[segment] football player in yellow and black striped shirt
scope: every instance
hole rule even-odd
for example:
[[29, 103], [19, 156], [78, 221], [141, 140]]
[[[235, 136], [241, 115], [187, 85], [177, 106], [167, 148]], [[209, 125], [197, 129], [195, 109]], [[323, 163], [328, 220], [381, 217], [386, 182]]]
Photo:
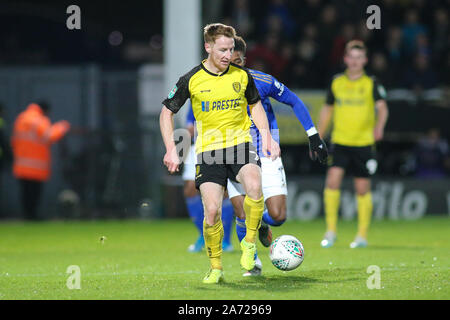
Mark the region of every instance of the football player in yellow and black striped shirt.
[[222, 251], [223, 225], [221, 219], [221, 209], [224, 191], [229, 179], [239, 182], [243, 185], [246, 192], [244, 203], [244, 209], [247, 218], [246, 223], [247, 231], [246, 236], [241, 242], [241, 264], [244, 269], [251, 270], [255, 266], [254, 256], [256, 252], [256, 235], [261, 223], [264, 207], [264, 199], [262, 194], [260, 161], [250, 134], [251, 121], [247, 113], [248, 104], [253, 121], [262, 133], [262, 147], [264, 155], [274, 160], [280, 156], [279, 144], [271, 136], [267, 117], [252, 77], [246, 68], [230, 63], [234, 48], [235, 29], [219, 23], [207, 25], [204, 29], [205, 48], [209, 57], [180, 78], [163, 103], [160, 118], [160, 127], [166, 150], [164, 162], [170, 173], [177, 171], [180, 163], [173, 137], [173, 116], [184, 104], [186, 100], [190, 98], [196, 122], [198, 136], [196, 142], [197, 161], [195, 183], [200, 192], [204, 208], [204, 218], [203, 231], [206, 249], [211, 267], [203, 281], [205, 283], [217, 283], [223, 281], [222, 260], [221, 262]]
[[345, 173], [353, 174], [356, 194], [358, 217], [358, 232], [354, 240], [350, 245], [350, 248], [367, 247], [367, 235], [372, 213], [372, 202], [370, 178], [375, 172], [377, 167], [377, 162], [375, 158], [375, 143], [383, 138], [384, 129], [388, 116], [388, 111], [385, 99], [385, 91], [382, 85], [374, 78], [365, 74], [364, 67], [367, 62], [367, 51], [363, 41], [353, 40], [346, 44], [344, 62], [347, 67], [344, 73], [338, 74], [334, 77], [328, 90], [325, 106], [321, 110], [318, 129], [320, 136], [324, 136], [332, 119], [331, 149], [324, 193], [324, 202], [327, 230], [321, 243], [322, 247], [331, 247], [336, 239], [338, 212], [340, 201], [340, 189], [342, 180]]

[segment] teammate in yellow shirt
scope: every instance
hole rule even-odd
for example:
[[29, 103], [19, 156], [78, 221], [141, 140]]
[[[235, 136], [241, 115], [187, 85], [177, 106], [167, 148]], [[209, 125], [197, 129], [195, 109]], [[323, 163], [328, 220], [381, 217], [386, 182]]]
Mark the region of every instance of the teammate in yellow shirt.
[[209, 57], [181, 77], [164, 101], [160, 116], [160, 127], [166, 150], [164, 162], [170, 173], [177, 171], [180, 163], [173, 137], [173, 116], [190, 97], [196, 122], [198, 135], [196, 143], [197, 160], [195, 182], [196, 188], [200, 190], [204, 208], [204, 218], [203, 231], [206, 249], [211, 267], [202, 282], [209, 284], [223, 282], [222, 251], [223, 225], [221, 219], [221, 210], [223, 195], [229, 178], [243, 185], [246, 192], [244, 203], [244, 210], [246, 214], [246, 236], [241, 242], [241, 266], [248, 271], [255, 266], [254, 256], [256, 252], [256, 236], [261, 223], [264, 207], [264, 199], [262, 193], [260, 160], [252, 141], [249, 129], [252, 122], [247, 113], [247, 105], [249, 105], [253, 121], [262, 133], [262, 148], [264, 155], [274, 160], [280, 156], [280, 149], [278, 143], [274, 141], [270, 133], [267, 117], [252, 77], [248, 70], [231, 63], [234, 46], [235, 31], [232, 27], [217, 23], [208, 25], [204, 29], [204, 45]]
[[347, 68], [344, 73], [336, 75], [333, 79], [327, 93], [326, 103], [321, 110], [318, 127], [319, 135], [323, 137], [332, 119], [331, 150], [329, 161], [329, 168], [327, 174], [324, 193], [324, 202], [327, 230], [321, 244], [325, 248], [333, 246], [337, 238], [337, 225], [341, 183], [345, 173], [353, 174], [356, 194], [358, 217], [358, 231], [354, 240], [350, 245], [351, 249], [368, 246], [367, 235], [372, 213], [372, 202], [370, 177], [376, 172], [377, 164], [375, 157], [375, 142], [382, 140], [385, 126], [388, 116], [388, 110], [385, 98], [386, 94], [382, 85], [375, 79], [367, 75], [364, 70], [367, 60], [367, 49], [362, 41], [354, 40], [346, 44], [344, 59]]

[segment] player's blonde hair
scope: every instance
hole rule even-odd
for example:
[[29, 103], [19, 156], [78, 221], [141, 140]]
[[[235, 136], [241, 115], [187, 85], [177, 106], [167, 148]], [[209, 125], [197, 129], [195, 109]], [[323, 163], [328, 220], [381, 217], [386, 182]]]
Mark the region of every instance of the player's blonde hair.
[[365, 52], [367, 55], [367, 49], [363, 41], [359, 40], [352, 40], [348, 42], [345, 47], [345, 53], [348, 53], [350, 50], [355, 49], [361, 50]]
[[226, 25], [219, 23], [212, 23], [214, 24], [209, 24], [204, 27], [204, 39], [205, 43], [213, 43], [221, 36], [225, 36], [231, 38], [235, 38], [236, 34], [235, 29], [231, 26]]

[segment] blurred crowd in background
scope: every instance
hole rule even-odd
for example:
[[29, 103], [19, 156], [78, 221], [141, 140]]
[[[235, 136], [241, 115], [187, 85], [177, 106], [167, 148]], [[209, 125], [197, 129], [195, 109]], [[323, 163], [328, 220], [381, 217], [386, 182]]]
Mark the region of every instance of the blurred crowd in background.
[[433, 1], [419, 0], [401, 1], [387, 0], [378, 2], [381, 11], [381, 29], [368, 30], [366, 22], [370, 14], [366, 13], [366, 8], [375, 2], [371, 1], [333, 0], [305, 0], [301, 1], [273, 0], [259, 1], [257, 6], [251, 6], [252, 0], [235, 0], [233, 7], [225, 3], [223, 8], [227, 15], [226, 22], [235, 26], [240, 34], [251, 43], [248, 53], [248, 65], [258, 69], [264, 69], [294, 88], [322, 88], [328, 85], [332, 75], [343, 70], [342, 59], [345, 43], [353, 39], [364, 40], [369, 50], [369, 63], [367, 67], [368, 72], [377, 76], [387, 89], [400, 87], [419, 91], [438, 87], [450, 83], [450, 64], [449, 1]]

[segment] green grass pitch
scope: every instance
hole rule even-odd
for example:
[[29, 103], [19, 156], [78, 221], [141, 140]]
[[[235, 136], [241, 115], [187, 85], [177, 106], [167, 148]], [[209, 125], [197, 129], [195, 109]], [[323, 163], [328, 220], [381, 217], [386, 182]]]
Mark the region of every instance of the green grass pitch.
[[[356, 222], [339, 221], [338, 241], [333, 248], [322, 249], [319, 244], [324, 231], [324, 221], [318, 220], [309, 222], [289, 221], [282, 226], [273, 229], [274, 237], [284, 234], [294, 235], [303, 242], [305, 249], [305, 260], [298, 269], [284, 273], [272, 266], [268, 257], [268, 249], [258, 244], [259, 253], [263, 263], [263, 277], [249, 279], [242, 277], [243, 270], [239, 266], [240, 253], [235, 230], [232, 239], [236, 251], [222, 255], [226, 282], [219, 285], [204, 285], [201, 281], [209, 266], [206, 253], [187, 253], [187, 246], [196, 239], [196, 231], [189, 219], [145, 221], [48, 222], [34, 223], [6, 222], [0, 223], [0, 299], [161, 299], [200, 300], [217, 299], [222, 300], [263, 299], [267, 300], [328, 299], [450, 299], [450, 220], [446, 216], [426, 218], [418, 221], [372, 221], [368, 248], [352, 250], [348, 247], [356, 232]], [[68, 289], [67, 284], [67, 268], [72, 265], [80, 266], [80, 289]], [[366, 271], [371, 264], [380, 267], [380, 289], [368, 289], [367, 280], [372, 274]]]

